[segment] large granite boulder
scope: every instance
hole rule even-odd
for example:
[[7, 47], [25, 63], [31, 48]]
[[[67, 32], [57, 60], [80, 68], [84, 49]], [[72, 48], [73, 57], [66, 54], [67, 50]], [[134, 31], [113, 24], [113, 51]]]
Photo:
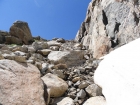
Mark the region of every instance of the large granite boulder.
[[3, 105], [46, 105], [44, 99], [44, 87], [40, 77], [40, 73], [38, 69], [34, 66], [30, 64], [22, 63], [18, 63], [12, 60], [0, 60], [0, 104]]
[[97, 97], [92, 97], [87, 100], [83, 105], [106, 105], [106, 101], [105, 101], [104, 97], [100, 96], [95, 96]]
[[18, 38], [21, 40], [23, 40], [21, 41], [25, 44], [29, 44], [33, 41], [32, 34], [31, 33], [27, 22], [19, 21], [15, 21], [17, 22], [14, 22], [12, 26], [10, 28], [10, 35]]
[[59, 97], [61, 98], [56, 98], [53, 103], [52, 105], [75, 105], [74, 102], [74, 100], [68, 97]]
[[44, 56], [46, 56], [53, 50], [47, 49], [41, 49], [43, 50], [38, 50], [38, 54], [39, 53]]
[[54, 40], [50, 40], [52, 41], [48, 41], [47, 43], [49, 47], [53, 46], [57, 46], [60, 47], [61, 45], [62, 44]]
[[56, 64], [63, 63], [68, 65], [66, 66], [71, 66], [78, 65], [84, 62], [82, 61], [86, 61], [84, 59], [84, 54], [85, 52], [80, 50], [76, 50], [74, 51], [53, 51], [49, 53], [48, 58], [52, 63]]
[[96, 71], [95, 72], [94, 79], [95, 83], [102, 87], [103, 93], [104, 97], [105, 96], [107, 103], [107, 105], [139, 105], [140, 103], [140, 63], [139, 65], [140, 59], [139, 61], [140, 55], [140, 49], [136, 46], [140, 45], [140, 39], [138, 39], [134, 41], [117, 49], [104, 57], [104, 58], [99, 65]]
[[48, 47], [48, 46], [47, 42], [36, 42], [36, 41], [32, 43], [32, 46], [37, 50], [47, 49]]
[[128, 43], [140, 37], [140, 21], [139, 23], [140, 17], [139, 4], [140, 4], [139, 0], [92, 0], [89, 4], [87, 11], [86, 17], [84, 21], [85, 22], [82, 22], [81, 26], [76, 36], [75, 40], [82, 43], [84, 46], [88, 46], [90, 50], [92, 50], [94, 54], [93, 55], [94, 58], [98, 58], [102, 56], [103, 56], [110, 51], [110, 49], [118, 47]]

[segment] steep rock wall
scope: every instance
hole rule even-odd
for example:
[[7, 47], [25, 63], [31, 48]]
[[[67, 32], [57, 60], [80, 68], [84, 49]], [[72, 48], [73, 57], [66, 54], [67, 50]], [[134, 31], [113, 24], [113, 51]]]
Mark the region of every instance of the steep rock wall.
[[140, 37], [140, 22], [139, 24], [140, 16], [140, 0], [92, 0], [89, 4], [87, 11], [86, 17], [79, 30], [77, 33], [75, 40], [82, 43], [85, 46], [93, 52], [93, 56], [94, 58], [98, 58], [104, 55], [109, 52], [112, 48], [116, 48], [119, 46], [121, 46], [130, 42]]

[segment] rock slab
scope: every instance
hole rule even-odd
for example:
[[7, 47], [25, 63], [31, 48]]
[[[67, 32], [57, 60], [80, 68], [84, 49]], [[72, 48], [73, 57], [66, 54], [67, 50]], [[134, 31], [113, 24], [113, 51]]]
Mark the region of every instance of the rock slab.
[[12, 60], [0, 60], [0, 104], [5, 105], [46, 105], [44, 99], [43, 94], [44, 96], [44, 87], [42, 82], [40, 78], [40, 73], [38, 69], [34, 66], [30, 64], [20, 63], [18, 63]]
[[69, 65], [67, 66], [71, 66], [78, 65], [80, 62], [81, 64], [83, 60], [84, 62], [84, 53], [86, 52], [79, 50], [75, 51], [53, 51], [48, 55], [48, 59], [52, 62], [56, 64], [63, 63]]

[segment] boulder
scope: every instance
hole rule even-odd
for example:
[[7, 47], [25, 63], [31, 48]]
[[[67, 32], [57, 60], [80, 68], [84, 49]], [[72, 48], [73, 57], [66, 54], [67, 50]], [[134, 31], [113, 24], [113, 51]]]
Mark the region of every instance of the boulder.
[[77, 51], [53, 51], [48, 55], [48, 59], [52, 62], [56, 64], [60, 63], [67, 64], [67, 66], [71, 66], [78, 65], [84, 62], [85, 61], [84, 58], [84, 53], [86, 52], [79, 50], [75, 50]]
[[28, 46], [28, 52], [30, 52], [32, 54], [36, 52], [36, 49], [34, 47], [30, 46], [29, 48]]
[[54, 99], [54, 101], [52, 105], [75, 105], [73, 99], [72, 99], [68, 97], [62, 97]]
[[31, 33], [27, 22], [19, 21], [15, 21], [17, 22], [14, 22], [12, 26], [10, 28], [10, 35], [13, 36], [14, 36], [20, 39], [20, 41], [21, 39], [24, 44], [29, 44], [33, 41], [32, 34]]
[[86, 92], [82, 89], [77, 93], [77, 97], [80, 98], [85, 98], [86, 96]]
[[43, 50], [38, 50], [38, 54], [39, 53], [44, 56], [46, 56], [53, 50], [47, 49], [41, 49]]
[[74, 77], [72, 80], [72, 82], [76, 83], [76, 82], [81, 80], [81, 78], [79, 77]]
[[27, 53], [28, 53], [28, 47], [25, 45], [24, 44], [21, 48], [21, 51]]
[[48, 47], [48, 46], [47, 42], [36, 42], [36, 41], [32, 43], [32, 47], [34, 47], [34, 49], [38, 50], [47, 49]]
[[49, 64], [47, 63], [43, 63], [42, 66], [41, 72], [43, 75], [47, 72], [49, 68], [48, 69]]
[[57, 64], [52, 67], [52, 69], [67, 69], [67, 65], [65, 64], [60, 64], [62, 63], [58, 64]]
[[[1, 51], [7, 51], [5, 52], [10, 51], [11, 53], [11, 50], [9, 46], [5, 45], [1, 47]], [[13, 46], [12, 44], [11, 46]]]
[[65, 39], [61, 38], [59, 38], [55, 41], [62, 43], [65, 43]]
[[79, 87], [78, 85], [79, 89], [83, 89], [87, 87], [89, 85], [86, 81], [82, 81], [79, 85]]
[[106, 55], [99, 65], [96, 71], [95, 72], [94, 79], [95, 83], [102, 87], [103, 91], [103, 95], [105, 96], [107, 103], [107, 105], [139, 105], [140, 101], [139, 99], [140, 95], [140, 71], [139, 73], [140, 67], [139, 63], [140, 53], [139, 55], [140, 51], [138, 47], [137, 47], [140, 43], [140, 38], [111, 52], [110, 54]]
[[9, 36], [9, 33], [6, 31], [0, 30], [0, 35], [5, 36]]
[[59, 51], [59, 47], [57, 46], [50, 46], [49, 50], [50, 49], [54, 51]]
[[33, 60], [28, 60], [25, 62], [33, 64], [36, 62]]
[[37, 58], [35, 59], [43, 60], [43, 56], [41, 54], [35, 53], [31, 55], [33, 56], [31, 57]]
[[23, 45], [24, 46], [19, 46], [15, 48], [13, 48], [12, 52], [20, 51], [23, 52], [27, 53], [28, 52], [28, 48], [27, 47]]
[[2, 57], [3, 55], [3, 58], [11, 60], [14, 60], [18, 62], [25, 63], [26, 61], [27, 56], [26, 55], [25, 53], [18, 51], [14, 52], [13, 54], [13, 52], [5, 53], [3, 51]]
[[35, 57], [31, 56], [28, 60], [34, 61], [32, 62], [35, 63], [36, 59]]
[[18, 63], [12, 60], [0, 60], [0, 88], [0, 104], [5, 105], [46, 105], [43, 97], [44, 93], [44, 87], [42, 82], [40, 78], [40, 73], [38, 69], [34, 66], [30, 64], [22, 63]]
[[59, 97], [63, 95], [68, 88], [68, 86], [66, 82], [57, 76], [53, 74], [49, 73], [47, 74], [41, 78], [44, 82], [46, 84], [48, 93], [50, 96], [51, 97]]
[[15, 55], [14, 58], [14, 60], [18, 62], [25, 63], [26, 61], [26, 56], [19, 56]]
[[60, 47], [61, 45], [62, 44], [54, 40], [51, 41], [48, 41], [47, 43], [49, 47], [52, 46], [56, 46]]
[[102, 94], [102, 89], [98, 86], [96, 84], [92, 84], [90, 85], [85, 89], [88, 94], [90, 97], [101, 96]]
[[0, 53], [3, 54], [10, 54], [13, 53], [9, 50], [1, 50]]
[[35, 62], [35, 66], [40, 70], [42, 69], [42, 64], [39, 62]]
[[95, 96], [97, 97], [92, 97], [87, 100], [83, 105], [106, 105], [106, 101], [105, 101], [104, 97], [100, 96]]
[[13, 52], [15, 55], [20, 56], [26, 56], [26, 53], [25, 53], [21, 51], [17, 51]]
[[65, 77], [65, 76], [62, 70], [58, 70], [54, 69], [50, 71], [55, 75], [56, 75], [60, 78], [64, 79]]
[[22, 44], [22, 40], [14, 36], [5, 36], [5, 43], [8, 44], [16, 44], [21, 45]]
[[13, 60], [15, 59], [15, 54], [14, 53], [6, 54], [7, 53], [1, 55], [6, 59]]
[[4, 59], [4, 58], [0, 52], [0, 60], [3, 59]]
[[0, 44], [5, 43], [5, 36], [9, 36], [9, 33], [5, 31], [0, 30]]
[[39, 36], [34, 36], [33, 39], [36, 40], [40, 40], [42, 38]]

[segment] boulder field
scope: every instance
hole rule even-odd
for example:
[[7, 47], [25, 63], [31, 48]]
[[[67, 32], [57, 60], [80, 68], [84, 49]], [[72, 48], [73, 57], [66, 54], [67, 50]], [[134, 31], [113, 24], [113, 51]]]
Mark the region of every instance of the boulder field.
[[91, 0], [87, 9], [86, 17], [84, 21], [81, 25], [74, 40], [66, 40], [62, 38], [54, 38], [51, 40], [44, 39], [39, 36], [33, 38], [31, 31], [27, 22], [21, 21], [17, 21], [13, 23], [8, 32], [0, 30], [0, 105], [140, 105], [140, 100], [139, 102], [140, 94], [140, 67], [139, 63], [140, 53], [139, 47], [140, 43], [139, 35], [140, 36], [140, 0]]
[[36, 39], [33, 43], [28, 45], [26, 44], [21, 45], [13, 44], [0, 44], [0, 96], [1, 94], [0, 100], [0, 104], [5, 105], [33, 105], [57, 105], [55, 104], [62, 105], [76, 105], [82, 105], [88, 98], [97, 96], [102, 95], [102, 91], [100, 87], [95, 84], [92, 77], [97, 66], [98, 62], [93, 63], [92, 60], [93, 59], [89, 50], [87, 49], [79, 43], [72, 40], [71, 41], [65, 40], [61, 38], [54, 38], [56, 39], [48, 40]]

